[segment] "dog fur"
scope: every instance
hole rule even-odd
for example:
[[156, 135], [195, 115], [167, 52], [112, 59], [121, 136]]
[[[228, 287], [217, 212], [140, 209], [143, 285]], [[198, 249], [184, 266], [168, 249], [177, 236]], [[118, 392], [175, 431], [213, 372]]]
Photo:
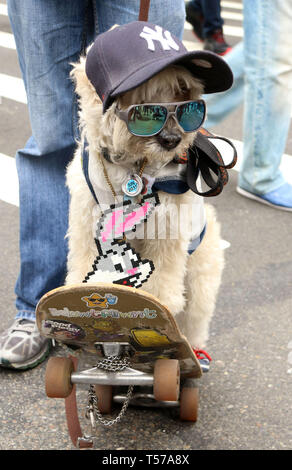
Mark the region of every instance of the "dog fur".
[[[74, 157], [68, 168], [67, 175], [67, 184], [71, 195], [68, 236], [69, 244], [67, 284], [80, 283], [91, 269], [97, 254], [92, 228], [96, 223], [101, 214], [94, 200], [83, 175], [81, 164], [81, 154], [82, 140], [86, 137], [96, 185], [102, 188], [107, 186], [100, 158], [102, 158], [110, 180], [115, 188], [121, 188], [122, 183], [129, 170], [138, 172], [144, 157], [148, 160], [145, 171], [150, 175], [157, 176], [177, 173], [182, 165], [168, 165], [176, 155], [184, 152], [194, 140], [195, 133], [183, 133], [171, 117], [164, 128], [166, 135], [180, 136], [181, 140], [175, 148], [171, 149], [164, 148], [161, 136], [142, 138], [130, 134], [125, 123], [117, 117], [114, 111], [116, 105], [125, 110], [131, 104], [158, 102], [175, 102], [200, 98], [203, 91], [202, 84], [197, 80], [183, 67], [173, 66], [167, 68], [142, 85], [118, 97], [103, 115], [102, 104], [94, 88], [87, 78], [85, 71], [85, 59], [74, 65], [72, 72], [79, 98], [81, 139]], [[180, 236], [173, 240], [167, 232], [165, 240], [159, 238], [159, 224], [155, 229], [155, 239], [138, 239], [130, 240], [130, 244], [143, 257], [153, 261], [155, 269], [152, 275], [143, 286], [143, 290], [150, 292], [169, 308], [175, 317], [182, 333], [186, 336], [193, 347], [200, 349], [205, 347], [208, 336], [209, 325], [214, 309], [224, 263], [222, 250], [220, 246], [220, 229], [213, 206], [206, 205], [207, 228], [203, 241], [192, 255], [188, 255], [187, 250], [190, 237], [190, 222], [187, 217]], [[178, 213], [182, 204], [190, 207], [200, 198], [191, 191], [180, 195], [170, 194], [159, 191], [160, 205], [155, 209], [156, 215], [165, 217], [169, 226], [172, 208], [176, 208]], [[106, 161], [101, 155], [101, 148], [107, 148], [110, 154], [114, 156], [114, 164]], [[146, 224], [155, 223], [154, 213]]]

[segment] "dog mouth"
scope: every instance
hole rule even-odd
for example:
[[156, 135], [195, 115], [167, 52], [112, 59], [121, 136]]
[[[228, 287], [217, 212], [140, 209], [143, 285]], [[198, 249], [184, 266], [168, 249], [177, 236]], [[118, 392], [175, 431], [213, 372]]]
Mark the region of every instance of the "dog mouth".
[[165, 130], [163, 130], [156, 136], [156, 140], [162, 148], [168, 151], [175, 149], [180, 143], [182, 139], [181, 135], [177, 133], [170, 132]]
[[[160, 133], [145, 140], [139, 139], [135, 136], [131, 136], [131, 146], [119, 154], [110, 155], [106, 155], [107, 160], [129, 171], [139, 174], [142, 168], [149, 176], [153, 177], [166, 166], [170, 164], [176, 159], [178, 155], [185, 154], [190, 144], [189, 139], [186, 141], [183, 135], [177, 130], [173, 128], [171, 129], [163, 129]], [[134, 160], [133, 155], [139, 155], [139, 157]], [[144, 165], [145, 159], [147, 164]]]

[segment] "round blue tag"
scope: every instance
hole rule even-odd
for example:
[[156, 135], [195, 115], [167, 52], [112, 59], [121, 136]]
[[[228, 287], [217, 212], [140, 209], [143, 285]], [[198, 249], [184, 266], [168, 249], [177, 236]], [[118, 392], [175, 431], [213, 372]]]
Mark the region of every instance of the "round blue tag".
[[122, 185], [122, 189], [125, 194], [130, 197], [132, 197], [136, 196], [141, 193], [141, 192], [143, 188], [143, 182], [141, 178], [137, 175], [133, 174], [128, 176]]
[[138, 186], [137, 182], [133, 179], [132, 179], [128, 181], [126, 185], [127, 191], [130, 193], [135, 193], [137, 190]]

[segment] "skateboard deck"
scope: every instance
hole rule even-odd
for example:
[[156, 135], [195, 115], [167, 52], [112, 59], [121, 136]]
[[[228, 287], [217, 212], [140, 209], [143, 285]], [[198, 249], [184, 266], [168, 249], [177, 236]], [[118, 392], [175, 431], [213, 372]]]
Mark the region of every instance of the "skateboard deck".
[[199, 378], [202, 374], [201, 366], [186, 338], [182, 335], [172, 315], [166, 306], [160, 303], [158, 299], [143, 290], [124, 286], [100, 283], [91, 284], [83, 283], [71, 286], [63, 286], [53, 290], [44, 295], [39, 302], [36, 310], [37, 324], [40, 332], [43, 336], [75, 346], [80, 347], [89, 352], [102, 355], [98, 348], [99, 344], [109, 342], [130, 344], [131, 363], [138, 369], [148, 372], [153, 370], [155, 359], [176, 359], [180, 360], [181, 376]]

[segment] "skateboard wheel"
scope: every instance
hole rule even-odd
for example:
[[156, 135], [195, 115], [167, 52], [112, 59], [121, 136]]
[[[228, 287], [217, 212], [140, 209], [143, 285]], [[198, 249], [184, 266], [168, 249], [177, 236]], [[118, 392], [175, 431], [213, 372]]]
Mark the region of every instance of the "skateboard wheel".
[[65, 398], [69, 396], [72, 390], [73, 386], [71, 382], [71, 373], [74, 372], [74, 366], [72, 361], [70, 358], [62, 357], [51, 357], [48, 362], [46, 369], [45, 383], [47, 396], [51, 398]]
[[103, 414], [107, 414], [111, 413], [112, 405], [112, 386], [108, 385], [96, 385], [95, 388], [95, 392], [98, 400], [97, 404], [99, 411]]
[[199, 389], [196, 387], [183, 387], [181, 391], [180, 400], [180, 419], [184, 421], [188, 421], [195, 422], [197, 421], [198, 414], [199, 394]]
[[175, 359], [159, 359], [155, 362], [154, 371], [154, 380], [153, 391], [155, 399], [161, 401], [177, 401], [179, 397], [180, 379], [180, 374], [179, 361]]

